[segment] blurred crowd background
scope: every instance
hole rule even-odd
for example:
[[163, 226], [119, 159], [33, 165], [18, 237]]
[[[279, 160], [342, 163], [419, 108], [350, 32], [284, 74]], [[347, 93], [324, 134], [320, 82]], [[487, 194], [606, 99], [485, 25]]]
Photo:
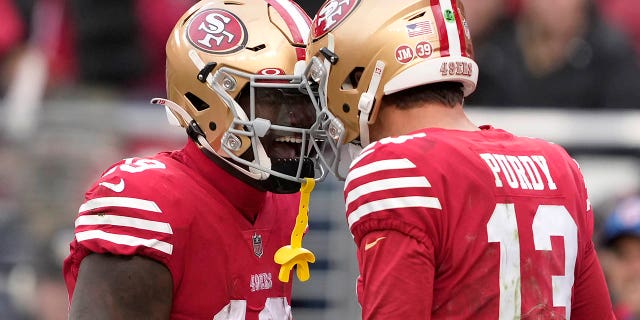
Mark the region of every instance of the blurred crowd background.
[[[0, 320], [66, 319], [67, 297], [60, 270], [73, 234], [73, 222], [85, 190], [108, 165], [122, 158], [148, 155], [160, 150], [180, 148], [186, 140], [183, 131], [167, 125], [163, 110], [147, 105], [150, 98], [164, 96], [164, 44], [176, 20], [196, 1], [162, 0], [0, 0]], [[517, 134], [536, 136], [565, 146], [582, 166], [596, 214], [595, 240], [620, 320], [640, 319], [640, 116], [640, 0], [463, 0], [475, 47], [475, 54], [481, 71], [477, 91], [465, 102], [476, 124], [489, 123]], [[310, 231], [307, 244], [320, 259], [312, 268], [312, 280], [295, 286], [293, 305], [296, 319], [356, 319], [354, 246], [344, 224], [341, 182], [329, 180], [312, 194]], [[322, 1], [298, 1], [312, 17]]]

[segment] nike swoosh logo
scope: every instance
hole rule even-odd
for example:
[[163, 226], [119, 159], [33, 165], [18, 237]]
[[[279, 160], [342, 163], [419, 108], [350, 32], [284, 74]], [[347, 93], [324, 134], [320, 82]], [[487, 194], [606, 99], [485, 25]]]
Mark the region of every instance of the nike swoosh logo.
[[103, 186], [113, 191], [118, 193], [123, 191], [125, 187], [125, 183], [123, 179], [121, 178], [119, 183], [115, 184], [112, 183], [104, 182], [99, 183], [99, 185]]
[[380, 241], [386, 238], [387, 237], [379, 237], [374, 241], [365, 245], [365, 251], [366, 251], [372, 248], [380, 242], [378, 241]]

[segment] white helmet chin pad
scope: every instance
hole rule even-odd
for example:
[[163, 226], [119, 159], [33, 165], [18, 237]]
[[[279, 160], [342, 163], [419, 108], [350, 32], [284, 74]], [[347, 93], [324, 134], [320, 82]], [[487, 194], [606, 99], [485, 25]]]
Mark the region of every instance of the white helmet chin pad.
[[[252, 162], [261, 168], [271, 169], [271, 160], [268, 156], [262, 144], [259, 141], [256, 147], [257, 151], [257, 158]], [[254, 167], [250, 165], [249, 170], [250, 172], [259, 176], [258, 180], [266, 180], [270, 175], [268, 172]]]

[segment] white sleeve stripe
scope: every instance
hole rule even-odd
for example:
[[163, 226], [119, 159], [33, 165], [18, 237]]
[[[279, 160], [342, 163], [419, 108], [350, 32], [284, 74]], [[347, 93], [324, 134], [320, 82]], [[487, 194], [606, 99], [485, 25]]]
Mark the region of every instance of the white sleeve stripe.
[[414, 168], [416, 167], [412, 162], [407, 159], [389, 159], [387, 160], [382, 160], [370, 163], [361, 167], [359, 167], [350, 171], [344, 184], [345, 190], [351, 181], [366, 175], [377, 172], [387, 170], [403, 169]]
[[358, 221], [363, 217], [372, 213], [389, 209], [417, 207], [441, 209], [441, 205], [438, 199], [434, 197], [413, 196], [409, 197], [389, 198], [370, 202], [362, 205], [348, 215], [348, 220], [349, 228], [351, 228], [354, 223]]
[[108, 233], [100, 230], [88, 230], [90, 231], [77, 232], [75, 236], [78, 242], [94, 239], [99, 239], [118, 244], [130, 246], [143, 246], [155, 249], [168, 254], [172, 254], [173, 245], [157, 239], [147, 239], [126, 235]]
[[79, 209], [79, 213], [95, 209], [107, 207], [121, 207], [144, 210], [149, 211], [161, 213], [162, 212], [155, 202], [141, 199], [124, 197], [105, 197], [101, 198], [96, 198], [88, 201], [81, 205]]
[[[352, 168], [364, 158], [375, 151], [374, 149], [368, 149], [370, 150], [363, 149], [365, 150], [362, 150], [360, 155], [359, 155], [353, 160], [352, 161], [349, 168], [351, 169]], [[372, 145], [374, 144], [369, 144]]]
[[84, 215], [78, 217], [75, 222], [75, 226], [100, 225], [110, 225], [130, 227], [138, 229], [153, 231], [169, 234], [173, 234], [171, 226], [167, 223], [143, 219], [130, 217], [111, 215]]
[[351, 202], [366, 194], [378, 191], [405, 188], [427, 188], [431, 186], [428, 180], [424, 177], [399, 177], [397, 178], [392, 178], [373, 181], [362, 185], [350, 191], [347, 196], [346, 201], [347, 208]]

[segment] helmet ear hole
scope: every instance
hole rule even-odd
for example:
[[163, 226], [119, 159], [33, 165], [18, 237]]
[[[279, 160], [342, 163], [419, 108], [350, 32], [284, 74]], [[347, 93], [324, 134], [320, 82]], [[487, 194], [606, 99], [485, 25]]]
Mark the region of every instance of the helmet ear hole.
[[194, 107], [196, 110], [201, 111], [208, 109], [211, 106], [194, 94], [190, 92], [186, 92], [185, 96]]
[[363, 67], [355, 67], [348, 75], [344, 81], [341, 87], [342, 91], [343, 90], [357, 89], [359, 84], [360, 80], [365, 68]]

